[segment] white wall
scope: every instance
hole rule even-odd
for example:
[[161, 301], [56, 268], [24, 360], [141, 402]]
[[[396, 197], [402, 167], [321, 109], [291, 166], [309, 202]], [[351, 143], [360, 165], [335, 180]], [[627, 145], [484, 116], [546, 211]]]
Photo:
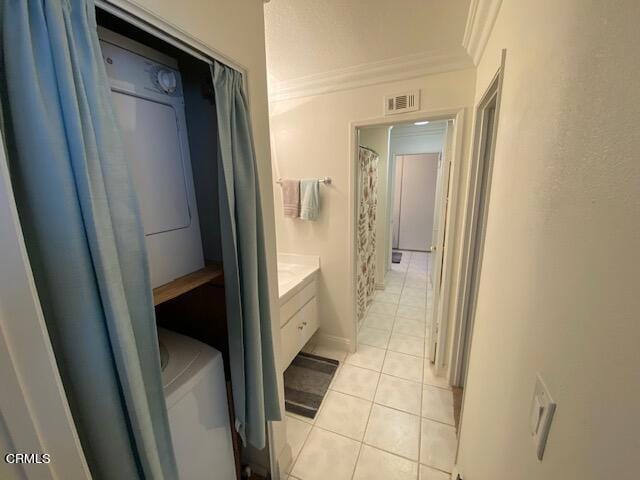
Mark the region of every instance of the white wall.
[[[422, 90], [422, 111], [431, 111], [472, 106], [475, 81], [475, 70], [460, 70], [403, 81], [369, 86], [352, 90], [277, 102], [271, 105], [271, 123], [274, 169], [282, 176], [298, 177], [331, 176], [334, 184], [321, 190], [322, 212], [318, 222], [298, 222], [283, 218], [280, 192], [275, 194], [278, 251], [321, 255], [321, 269], [319, 283], [321, 338], [338, 341], [346, 347], [354, 320], [352, 316], [351, 280], [349, 276], [349, 254], [350, 250], [348, 216], [351, 202], [347, 195], [351, 180], [348, 176], [351, 153], [349, 144], [350, 122], [365, 120], [382, 116], [383, 95], [418, 88]], [[399, 122], [406, 121], [401, 114], [393, 118]], [[468, 127], [465, 136], [468, 140]]]
[[[263, 2], [258, 0], [190, 0], [187, 8], [184, 3], [171, 0], [113, 0], [117, 4], [122, 4], [126, 9], [137, 8], [151, 12], [168, 23], [186, 32], [215, 51], [219, 52], [246, 68], [248, 77], [248, 93], [258, 171], [259, 184], [261, 193], [269, 276], [271, 313], [275, 341], [279, 344], [279, 317], [276, 264], [275, 231], [273, 224], [273, 186], [271, 170], [266, 72]], [[276, 451], [281, 451], [284, 446], [284, 433], [279, 429]], [[284, 413], [284, 404], [282, 400], [282, 410]]]
[[432, 122], [424, 126], [406, 125], [400, 125], [396, 126], [391, 130], [390, 141], [390, 155], [392, 159], [394, 155], [406, 154], [416, 154], [442, 152], [446, 133], [446, 122]]
[[[466, 480], [573, 480], [634, 479], [638, 477], [640, 383], [638, 369], [640, 362], [640, 301], [638, 275], [640, 260], [640, 175], [638, 122], [640, 53], [637, 47], [640, 3], [635, 0], [535, 0], [504, 0], [479, 68], [476, 95], [481, 95], [498, 67], [501, 48], [508, 49], [484, 255], [462, 424], [459, 464]], [[540, 371], [558, 405], [542, 464], [536, 460], [528, 428], [531, 397], [536, 373]]]
[[387, 227], [389, 223], [389, 206], [387, 196], [389, 172], [389, 126], [380, 127], [364, 128], [360, 129], [359, 134], [360, 145], [368, 147], [377, 152], [379, 156], [378, 169], [377, 207], [376, 212], [376, 266], [375, 277], [377, 287], [382, 288], [384, 285], [384, 280], [388, 262], [388, 249], [387, 249], [389, 230]]

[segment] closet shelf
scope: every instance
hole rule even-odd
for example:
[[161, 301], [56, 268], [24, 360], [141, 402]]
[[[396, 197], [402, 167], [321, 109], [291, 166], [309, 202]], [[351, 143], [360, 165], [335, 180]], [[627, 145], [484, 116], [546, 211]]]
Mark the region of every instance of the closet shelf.
[[178, 278], [166, 284], [153, 289], [153, 294], [154, 306], [158, 305], [181, 295], [212, 281], [223, 278], [223, 268], [221, 263], [212, 263], [199, 270]]

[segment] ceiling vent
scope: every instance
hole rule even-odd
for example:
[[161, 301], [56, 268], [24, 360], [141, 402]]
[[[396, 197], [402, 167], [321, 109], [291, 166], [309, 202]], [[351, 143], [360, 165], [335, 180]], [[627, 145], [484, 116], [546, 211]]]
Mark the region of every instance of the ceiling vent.
[[384, 111], [385, 115], [395, 114], [420, 110], [419, 99], [420, 99], [419, 90], [395, 95], [386, 96], [384, 100]]

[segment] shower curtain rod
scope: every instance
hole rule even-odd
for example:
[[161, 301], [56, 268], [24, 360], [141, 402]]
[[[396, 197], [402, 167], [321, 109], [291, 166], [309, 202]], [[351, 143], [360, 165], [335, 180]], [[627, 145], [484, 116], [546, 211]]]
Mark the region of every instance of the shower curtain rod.
[[359, 145], [359, 147], [370, 151], [371, 152], [379, 156], [380, 156], [374, 149], [361, 145]]

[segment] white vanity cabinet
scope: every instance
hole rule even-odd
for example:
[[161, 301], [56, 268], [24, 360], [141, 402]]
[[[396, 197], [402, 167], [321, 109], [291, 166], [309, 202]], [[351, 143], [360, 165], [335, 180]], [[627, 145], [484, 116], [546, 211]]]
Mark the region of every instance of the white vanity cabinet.
[[293, 264], [289, 263], [283, 264], [279, 263], [280, 303], [280, 359], [282, 372], [288, 367], [294, 358], [311, 338], [319, 327], [317, 300], [317, 276], [318, 266]]

